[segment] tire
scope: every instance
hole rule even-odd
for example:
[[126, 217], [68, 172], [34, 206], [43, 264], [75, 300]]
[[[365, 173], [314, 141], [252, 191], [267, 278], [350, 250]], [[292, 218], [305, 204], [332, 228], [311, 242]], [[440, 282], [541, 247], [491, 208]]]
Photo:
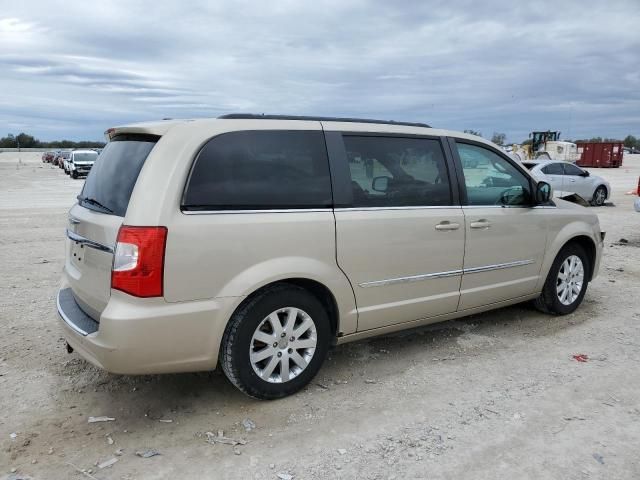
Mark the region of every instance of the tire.
[[[566, 315], [575, 311], [581, 303], [586, 292], [591, 272], [591, 265], [584, 249], [576, 243], [569, 243], [561, 249], [554, 261], [549, 272], [540, 297], [534, 300], [534, 305], [538, 310], [555, 315]], [[562, 274], [566, 273], [572, 275], [567, 269], [568, 264], [564, 262], [570, 262], [575, 258], [579, 259], [582, 270], [582, 277], [579, 287], [578, 293], [569, 286], [571, 296], [575, 295], [574, 299], [569, 297], [562, 299], [564, 290], [560, 290], [562, 283], [560, 277], [562, 268]], [[577, 281], [581, 278], [577, 274], [571, 281]], [[580, 271], [574, 267], [574, 272]]]
[[597, 187], [594, 193], [593, 197], [591, 201], [591, 204], [595, 206], [603, 206], [606, 200], [607, 194], [607, 189], [605, 186], [601, 185], [602, 186]]
[[77, 179], [78, 177], [78, 173], [75, 171], [74, 170], [71, 174], [71, 176], [73, 179]]
[[[295, 393], [307, 385], [318, 372], [326, 356], [330, 341], [331, 333], [329, 317], [321, 302], [305, 289], [290, 284], [280, 284], [269, 287], [246, 300], [231, 317], [223, 336], [219, 357], [219, 361], [226, 376], [235, 386], [249, 396], [260, 399], [276, 399]], [[287, 329], [287, 320], [290, 314], [295, 316], [295, 324], [299, 329], [308, 328], [308, 330], [298, 330], [299, 337], [289, 345], [289, 341], [295, 338], [296, 330]], [[287, 330], [281, 333], [274, 328], [274, 320]], [[311, 345], [315, 337], [315, 348], [295, 348], [295, 345]], [[309, 318], [316, 330], [307, 327]], [[283, 381], [286, 375], [292, 376], [288, 381]], [[259, 362], [255, 360], [272, 353]], [[307, 363], [304, 368], [300, 367], [300, 363]], [[256, 339], [256, 334], [266, 341]], [[250, 352], [257, 354], [252, 358]], [[283, 373], [285, 362], [287, 366]]]

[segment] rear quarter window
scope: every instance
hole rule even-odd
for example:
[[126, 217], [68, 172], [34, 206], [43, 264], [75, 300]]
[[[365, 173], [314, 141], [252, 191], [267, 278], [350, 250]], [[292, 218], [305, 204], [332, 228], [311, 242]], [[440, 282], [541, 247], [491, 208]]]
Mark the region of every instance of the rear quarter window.
[[195, 159], [183, 196], [182, 209], [187, 210], [286, 209], [311, 208], [326, 208], [332, 206], [332, 196], [328, 162], [323, 133], [318, 131], [242, 131], [223, 134], [208, 141]]

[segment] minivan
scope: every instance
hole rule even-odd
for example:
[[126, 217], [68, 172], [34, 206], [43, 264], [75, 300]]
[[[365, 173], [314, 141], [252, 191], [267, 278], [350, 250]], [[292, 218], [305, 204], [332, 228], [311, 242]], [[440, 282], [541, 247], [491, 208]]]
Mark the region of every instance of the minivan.
[[460, 317], [529, 300], [549, 314], [561, 315], [573, 312], [581, 303], [589, 283], [598, 273], [604, 238], [596, 215], [584, 208], [552, 197], [550, 185], [537, 179], [495, 145], [476, 136], [432, 128], [425, 124], [341, 118], [232, 114], [213, 119], [171, 120], [114, 127], [106, 131], [109, 141], [90, 172], [68, 218], [65, 267], [57, 304], [69, 351], [75, 350], [92, 363], [114, 373], [139, 374], [214, 370], [219, 365], [232, 383], [247, 395], [268, 400], [292, 394], [311, 382], [332, 345]]
[[72, 151], [69, 158], [65, 162], [65, 170], [68, 175], [75, 179], [81, 176], [87, 176], [99, 155], [97, 151], [86, 149], [88, 150], [76, 150]]

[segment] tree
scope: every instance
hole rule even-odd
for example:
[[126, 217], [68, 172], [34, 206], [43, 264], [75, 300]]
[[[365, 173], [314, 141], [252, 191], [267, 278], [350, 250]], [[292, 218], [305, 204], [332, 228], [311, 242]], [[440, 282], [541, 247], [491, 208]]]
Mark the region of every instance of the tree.
[[20, 133], [16, 138], [19, 148], [31, 148], [38, 147], [39, 142], [32, 136], [24, 133]]
[[496, 144], [501, 146], [504, 145], [506, 138], [506, 134], [504, 133], [494, 132], [491, 141]]
[[482, 133], [480, 132], [469, 129], [465, 129], [464, 132], [469, 134], [474, 135], [481, 137], [482, 137]]
[[0, 148], [16, 148], [17, 145], [13, 134], [8, 134], [7, 137], [0, 138]]
[[628, 135], [624, 140], [623, 142], [625, 147], [634, 148], [632, 147], [640, 146], [639, 141], [636, 137], [632, 135]]
[[105, 143], [103, 142], [87, 141], [76, 141], [66, 140], [47, 142], [42, 142], [32, 136], [25, 133], [21, 133], [15, 137], [13, 134], [9, 134], [5, 137], [0, 138], [0, 148], [50, 148], [54, 149], [65, 148], [99, 148], [104, 147]]

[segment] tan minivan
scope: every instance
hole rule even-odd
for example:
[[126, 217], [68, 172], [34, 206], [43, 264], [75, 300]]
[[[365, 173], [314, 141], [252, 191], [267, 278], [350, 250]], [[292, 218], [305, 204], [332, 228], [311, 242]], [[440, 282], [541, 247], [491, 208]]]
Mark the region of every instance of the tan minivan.
[[116, 373], [135, 374], [211, 370], [219, 364], [233, 384], [251, 396], [268, 399], [286, 396], [305, 386], [318, 371], [331, 345], [450, 319], [529, 300], [550, 314], [572, 313], [582, 301], [589, 281], [597, 275], [604, 237], [596, 215], [582, 207], [552, 198], [550, 185], [534, 180], [526, 170], [490, 142], [468, 134], [434, 129], [422, 124], [351, 119], [233, 114], [214, 119], [173, 120], [116, 127], [107, 131], [110, 140], [94, 165], [68, 219], [65, 269], [57, 304], [68, 345], [97, 366]]

